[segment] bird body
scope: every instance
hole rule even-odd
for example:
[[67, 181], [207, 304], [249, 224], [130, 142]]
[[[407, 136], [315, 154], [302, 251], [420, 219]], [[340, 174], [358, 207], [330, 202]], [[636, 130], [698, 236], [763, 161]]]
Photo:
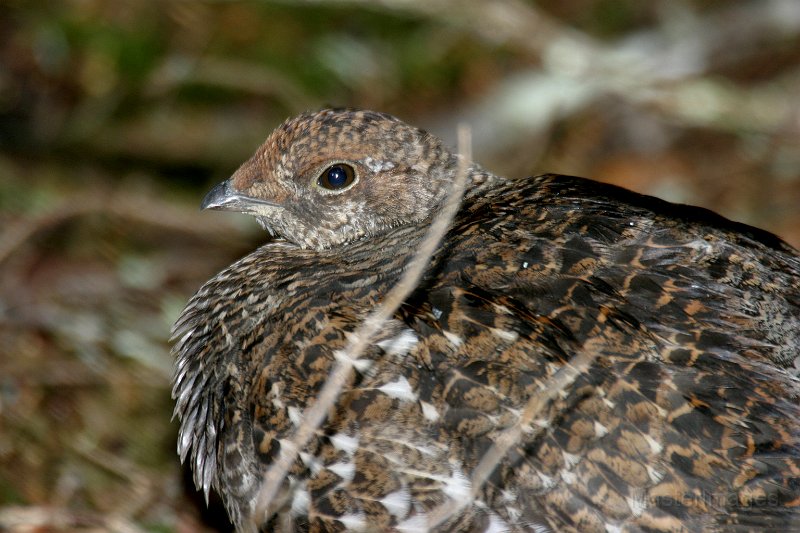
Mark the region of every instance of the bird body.
[[[433, 529], [441, 531], [792, 531], [800, 527], [800, 255], [775, 236], [695, 207], [679, 206], [586, 179], [554, 175], [517, 180], [499, 177], [471, 164], [463, 203], [418, 284], [360, 355], [341, 392], [307, 446], [293, 451], [290, 441], [358, 327], [401, 278], [441, 208], [459, 160], [431, 136], [386, 115], [366, 111], [328, 110], [286, 121], [230, 180], [209, 193], [204, 205], [252, 213], [277, 239], [244, 257], [207, 282], [190, 301], [174, 328], [176, 369], [173, 393], [180, 422], [179, 453], [191, 463], [198, 488], [217, 488], [237, 529], [280, 531], [427, 531], [436, 512], [449, 503], [455, 510]], [[265, 510], [258, 505], [267, 470], [282, 454], [297, 452], [278, 495]], [[481, 482], [474, 473], [501, 443], [503, 452]], [[565, 383], [556, 380], [581, 357], [588, 366]]]

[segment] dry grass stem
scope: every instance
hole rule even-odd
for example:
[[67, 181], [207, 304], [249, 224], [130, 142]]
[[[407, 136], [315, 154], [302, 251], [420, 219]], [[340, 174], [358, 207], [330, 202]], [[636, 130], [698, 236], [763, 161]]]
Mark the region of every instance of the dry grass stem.
[[461, 124], [458, 129], [460, 160], [458, 169], [445, 203], [442, 209], [435, 219], [400, 280], [389, 292], [383, 301], [363, 322], [350, 339], [344, 350], [345, 357], [340, 357], [313, 405], [304, 411], [301, 425], [290, 440], [289, 446], [282, 446], [280, 457], [269, 469], [257, 499], [255, 517], [266, 518], [274, 511], [271, 507], [285, 478], [299, 451], [305, 447], [322, 424], [347, 383], [354, 364], [371, 344], [375, 335], [409, 295], [417, 286], [431, 258], [458, 211], [465, 190], [471, 159], [470, 128]]
[[[433, 510], [429, 515], [427, 526], [428, 530], [432, 530], [454, 516], [462, 509], [472, 503], [492, 473], [506, 455], [509, 449], [520, 441], [523, 433], [532, 431], [535, 427], [533, 421], [542, 418], [546, 408], [557, 396], [574, 382], [576, 378], [587, 371], [596, 357], [596, 352], [584, 351], [568, 362], [544, 383], [539, 391], [529, 399], [517, 423], [502, 433], [481, 459], [472, 474], [470, 499], [459, 501], [450, 499]], [[537, 428], [539, 432], [545, 428]]]

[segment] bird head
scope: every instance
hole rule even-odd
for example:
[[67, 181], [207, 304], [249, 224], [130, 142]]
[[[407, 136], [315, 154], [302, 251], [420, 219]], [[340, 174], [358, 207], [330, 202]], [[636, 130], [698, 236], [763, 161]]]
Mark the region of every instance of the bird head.
[[457, 157], [446, 150], [438, 138], [386, 114], [369, 111], [328, 109], [319, 112], [304, 114], [285, 122], [272, 133], [254, 155], [237, 170], [232, 177], [213, 188], [202, 201], [202, 208], [238, 211], [254, 215], [260, 224], [272, 234], [304, 248], [320, 249], [331, 248], [380, 234], [393, 227], [417, 222], [426, 218], [442, 204], [457, 168]]

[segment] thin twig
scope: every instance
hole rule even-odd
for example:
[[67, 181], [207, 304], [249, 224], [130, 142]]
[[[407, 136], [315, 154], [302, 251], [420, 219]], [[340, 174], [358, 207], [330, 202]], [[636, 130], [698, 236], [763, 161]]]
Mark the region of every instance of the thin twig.
[[363, 322], [351, 337], [343, 352], [344, 356], [340, 357], [313, 405], [305, 410], [301, 418], [303, 422], [294, 434], [288, 445], [282, 446], [280, 457], [268, 470], [258, 496], [255, 517], [269, 518], [270, 507], [299, 451], [305, 447], [322, 423], [344, 388], [355, 363], [370, 345], [375, 335], [409, 295], [417, 286], [431, 258], [448, 229], [458, 210], [466, 185], [471, 154], [470, 128], [465, 125], [459, 125], [458, 131], [460, 159], [456, 175], [442, 210], [435, 218], [408, 267], [399, 281], [395, 284], [381, 303]]
[[520, 441], [523, 433], [530, 432], [533, 427], [533, 421], [541, 418], [544, 410], [561, 392], [574, 383], [576, 378], [587, 371], [597, 355], [595, 351], [584, 351], [569, 361], [541, 385], [540, 390], [529, 399], [518, 421], [498, 438], [484, 455], [472, 473], [470, 499], [457, 501], [452, 498], [432, 510], [428, 516], [427, 527], [429, 531], [447, 521], [465, 507], [472, 503], [492, 473], [506, 455], [509, 449]]
[[85, 511], [50, 505], [26, 506], [20, 505], [0, 506], [0, 531], [107, 531], [117, 533], [144, 533], [145, 530], [133, 522], [119, 516], [89, 511]]
[[146, 506], [151, 502], [153, 495], [153, 485], [147, 475], [144, 474], [138, 466], [123, 458], [103, 450], [87, 438], [81, 437], [70, 443], [70, 447], [82, 457], [90, 462], [127, 481], [127, 485], [130, 489], [129, 496], [124, 504], [119, 506], [109, 518], [127, 520], [131, 517], [139, 515]]
[[135, 191], [121, 189], [115, 192], [99, 192], [87, 193], [83, 191], [74, 193], [54, 207], [43, 213], [21, 219], [6, 226], [0, 234], [0, 265], [36, 235], [77, 218], [99, 215], [131, 221], [133, 225], [144, 224], [167, 230], [194, 234], [205, 239], [209, 238], [230, 242], [232, 224], [221, 219], [210, 222], [197, 222], [188, 208], [176, 208], [171, 204], [154, 196], [141, 194]]

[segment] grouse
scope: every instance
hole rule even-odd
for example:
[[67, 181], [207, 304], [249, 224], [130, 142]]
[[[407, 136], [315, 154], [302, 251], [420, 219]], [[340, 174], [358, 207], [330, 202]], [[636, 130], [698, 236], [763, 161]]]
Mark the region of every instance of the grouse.
[[[328, 109], [286, 120], [232, 177], [208, 192], [202, 207], [250, 213], [275, 238], [216, 275], [192, 297], [173, 328], [175, 367], [173, 393], [180, 424], [178, 451], [190, 463], [198, 489], [219, 491], [233, 524], [241, 531], [474, 531], [479, 532], [800, 531], [800, 253], [774, 235], [695, 207], [675, 204], [583, 178], [555, 175], [515, 180], [497, 176], [445, 147], [438, 138], [384, 113], [351, 109]], [[344, 380], [298, 447], [293, 440], [364, 322], [420, 257], [417, 251], [452, 196], [461, 171], [466, 192], [414, 286], [345, 367]], [[285, 460], [272, 494], [263, 497], [270, 471]]]

